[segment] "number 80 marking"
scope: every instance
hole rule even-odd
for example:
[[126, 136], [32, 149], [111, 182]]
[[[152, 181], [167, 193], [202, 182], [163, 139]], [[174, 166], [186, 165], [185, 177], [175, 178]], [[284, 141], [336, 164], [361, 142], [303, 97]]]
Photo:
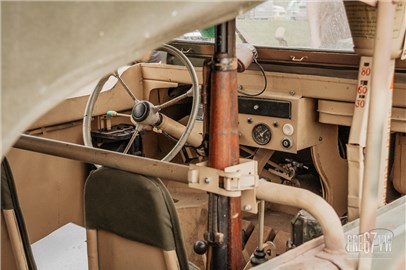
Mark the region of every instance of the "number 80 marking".
[[363, 67], [361, 70], [361, 75], [364, 76], [369, 76], [371, 72], [371, 69], [368, 67]]

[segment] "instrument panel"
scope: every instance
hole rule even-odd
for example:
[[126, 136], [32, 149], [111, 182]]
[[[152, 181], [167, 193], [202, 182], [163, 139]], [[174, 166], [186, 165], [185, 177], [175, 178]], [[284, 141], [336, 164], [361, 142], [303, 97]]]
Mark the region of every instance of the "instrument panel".
[[277, 96], [266, 98], [239, 97], [238, 103], [239, 111], [239, 122], [240, 144], [249, 146], [265, 148], [272, 150], [294, 153], [305, 148], [318, 144], [322, 140], [320, 124], [318, 122], [316, 106], [316, 101], [309, 98], [290, 96]]

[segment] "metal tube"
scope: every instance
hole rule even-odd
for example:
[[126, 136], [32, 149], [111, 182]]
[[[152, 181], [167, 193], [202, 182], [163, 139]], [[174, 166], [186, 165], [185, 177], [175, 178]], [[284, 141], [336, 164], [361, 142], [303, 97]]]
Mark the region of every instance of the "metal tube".
[[[375, 228], [377, 208], [385, 190], [384, 182], [387, 175], [388, 143], [388, 131], [390, 131], [390, 110], [392, 102], [392, 93], [391, 86], [393, 78], [394, 66], [394, 61], [391, 57], [392, 39], [396, 4], [391, 1], [378, 1], [377, 25], [374, 48], [373, 59], [373, 65], [371, 73], [371, 85], [369, 115], [367, 133], [365, 164], [365, 170], [362, 189], [360, 220], [360, 233], [368, 232]], [[359, 269], [369, 269], [371, 264], [371, 259], [362, 260], [364, 254], [360, 251]]]
[[150, 159], [149, 158], [133, 156], [91, 147], [65, 142], [27, 135], [22, 135], [13, 147], [17, 148], [42, 153], [89, 163], [98, 164], [109, 167], [127, 171], [166, 179], [184, 183], [188, 183], [188, 166]]
[[[182, 124], [170, 118], [165, 115], [162, 115], [162, 122], [157, 126], [159, 129], [175, 138], [180, 138], [185, 131], [186, 127]], [[195, 132], [192, 130], [186, 141], [186, 143], [193, 146], [194, 147], [199, 147], [202, 143], [202, 137], [199, 133]]]
[[257, 199], [280, 204], [297, 207], [305, 210], [315, 217], [322, 227], [326, 249], [335, 252], [345, 252], [345, 240], [343, 231], [340, 220], [333, 208], [324, 200], [319, 196], [307, 190], [279, 184], [268, 182], [264, 180], [260, 180], [259, 185], [256, 190], [257, 192]]
[[259, 250], [263, 250], [264, 236], [264, 224], [265, 206], [265, 202], [266, 201], [262, 200], [259, 202], [258, 217], [259, 232], [258, 241], [258, 248]]

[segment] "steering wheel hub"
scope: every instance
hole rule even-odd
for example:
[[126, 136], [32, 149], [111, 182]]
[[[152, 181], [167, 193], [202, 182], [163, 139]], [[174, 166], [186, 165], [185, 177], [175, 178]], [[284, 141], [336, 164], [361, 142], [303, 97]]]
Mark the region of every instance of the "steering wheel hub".
[[150, 110], [150, 108], [146, 103], [142, 102], [139, 102], [133, 107], [131, 116], [134, 121], [140, 122], [146, 119]]
[[147, 101], [140, 101], [135, 104], [135, 105], [132, 110], [131, 116], [131, 120], [135, 125], [137, 124], [141, 124], [154, 126], [160, 124], [162, 118], [155, 108], [153, 104]]

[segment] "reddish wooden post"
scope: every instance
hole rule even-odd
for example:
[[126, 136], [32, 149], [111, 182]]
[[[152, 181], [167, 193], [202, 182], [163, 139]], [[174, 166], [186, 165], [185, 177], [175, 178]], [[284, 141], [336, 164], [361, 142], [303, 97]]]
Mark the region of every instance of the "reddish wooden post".
[[[210, 95], [210, 116], [209, 139], [209, 151], [208, 166], [218, 169], [222, 169], [239, 163], [239, 143], [238, 120], [237, 72], [237, 61], [235, 53], [235, 20], [216, 26], [216, 38], [214, 55], [212, 61], [212, 69]], [[212, 238], [209, 254], [210, 259], [208, 269], [242, 269], [242, 244], [241, 221], [241, 197], [230, 198], [211, 194], [209, 196], [209, 223], [208, 227], [209, 235], [209, 239]], [[224, 183], [220, 179], [220, 186]]]

